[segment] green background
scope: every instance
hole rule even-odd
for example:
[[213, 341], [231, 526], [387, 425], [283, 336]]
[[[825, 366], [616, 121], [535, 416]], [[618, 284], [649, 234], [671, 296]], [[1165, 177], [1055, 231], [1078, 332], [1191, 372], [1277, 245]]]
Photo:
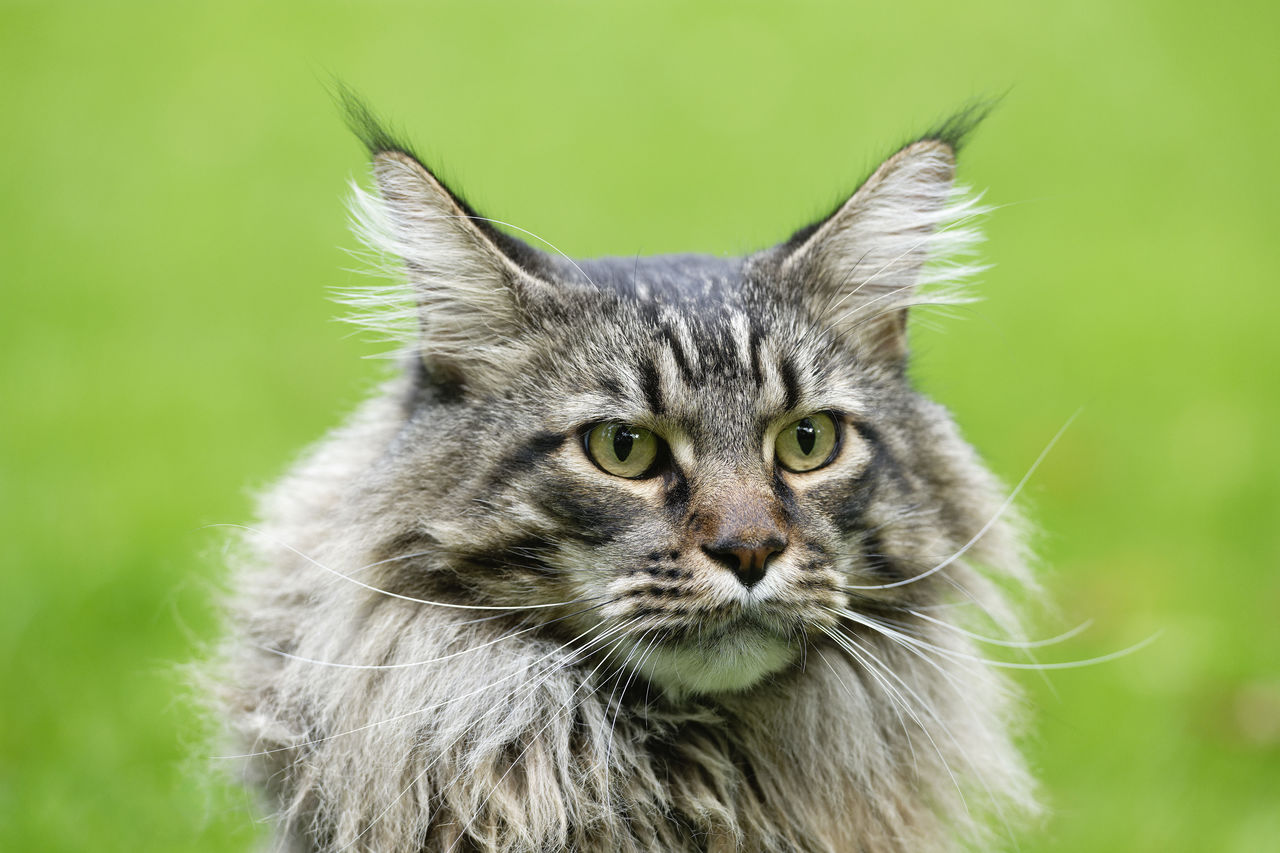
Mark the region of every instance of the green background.
[[993, 202], [980, 305], [916, 326], [917, 373], [1007, 481], [1016, 481], [1073, 411], [1082, 412], [1029, 485], [1024, 504], [1038, 525], [1046, 599], [1057, 604], [1041, 635], [1093, 618], [1093, 628], [1041, 657], [1064, 661], [1108, 653], [1162, 631], [1154, 645], [1116, 662], [1025, 679], [1037, 725], [1027, 745], [1053, 811], [1019, 847], [1047, 851], [1259, 851], [1280, 845], [1280, 636], [1277, 280], [1277, 5], [1142, 2], [1008, 3], [258, 3], [0, 3], [0, 850], [245, 850], [263, 831], [246, 795], [209, 772], [180, 668], [217, 634], [211, 606], [228, 531], [207, 525], [251, 520], [251, 495], [362, 397], [383, 368], [335, 317], [327, 289], [360, 283], [341, 199], [365, 162], [324, 91], [331, 74], [359, 89], [488, 214], [521, 225], [575, 255], [754, 250], [829, 208], [891, 147], [976, 95], [1010, 92], [964, 153], [960, 175]]

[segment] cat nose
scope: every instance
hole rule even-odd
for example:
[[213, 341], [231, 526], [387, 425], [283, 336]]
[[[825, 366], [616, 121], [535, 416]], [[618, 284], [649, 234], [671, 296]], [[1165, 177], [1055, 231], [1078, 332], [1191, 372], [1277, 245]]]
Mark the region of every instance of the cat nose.
[[770, 558], [784, 550], [787, 544], [785, 536], [778, 530], [761, 537], [746, 537], [742, 536], [724, 539], [702, 545], [703, 549], [712, 559], [733, 571], [743, 586], [749, 589], [758, 583], [765, 576]]

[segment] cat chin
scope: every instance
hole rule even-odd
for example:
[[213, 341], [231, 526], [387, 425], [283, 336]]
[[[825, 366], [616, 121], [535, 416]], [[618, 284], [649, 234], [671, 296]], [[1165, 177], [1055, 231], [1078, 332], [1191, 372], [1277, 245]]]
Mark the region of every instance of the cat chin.
[[785, 639], [774, 634], [752, 631], [726, 632], [717, 637], [693, 643], [674, 643], [655, 646], [643, 655], [636, 669], [670, 696], [677, 698], [681, 696], [743, 691], [756, 685], [764, 678], [785, 668], [797, 658], [797, 649]]

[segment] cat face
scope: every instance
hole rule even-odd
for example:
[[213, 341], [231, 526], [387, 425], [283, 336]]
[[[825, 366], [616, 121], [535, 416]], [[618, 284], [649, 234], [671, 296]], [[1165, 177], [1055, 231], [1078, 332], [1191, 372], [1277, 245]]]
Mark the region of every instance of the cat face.
[[[832, 622], [849, 574], [865, 513], [841, 511], [870, 496], [868, 473], [875, 452], [858, 424], [866, 422], [869, 395], [852, 380], [857, 371], [833, 370], [834, 338], [787, 334], [801, 317], [751, 315], [740, 303], [747, 280], [737, 265], [705, 260], [700, 271], [686, 263], [685, 282], [714, 281], [721, 297], [687, 305], [625, 296], [589, 301], [574, 325], [581, 329], [595, 318], [586, 353], [613, 353], [595, 364], [580, 358], [538, 382], [538, 387], [564, 389], [537, 428], [559, 444], [530, 470], [519, 491], [525, 513], [566, 579], [568, 597], [600, 605], [566, 619], [566, 629], [594, 636], [614, 632], [610, 653], [670, 690], [706, 691], [743, 688], [791, 663], [817, 626]], [[608, 264], [596, 264], [586, 272], [607, 281]], [[641, 285], [651, 271], [628, 270]]]
[[[1031, 783], [1014, 746], [1012, 696], [979, 642], [1020, 647], [1004, 587], [1028, 579], [1008, 498], [961, 439], [945, 411], [915, 391], [907, 379], [906, 310], [948, 298], [946, 287], [969, 271], [955, 260], [976, 235], [968, 225], [975, 207], [952, 189], [952, 153], [971, 111], [885, 161], [840, 208], [776, 246], [739, 259], [687, 256], [578, 261], [535, 249], [479, 217], [351, 102], [350, 114], [372, 152], [378, 195], [357, 191], [355, 215], [368, 244], [391, 258], [404, 286], [361, 295], [379, 330], [399, 331], [405, 367], [269, 493], [236, 580], [218, 701], [277, 808], [281, 848], [399, 850], [945, 850], [962, 834], [976, 850], [1000, 845], [984, 828], [1034, 808]], [[1006, 641], [979, 634], [988, 619], [1012, 637]]]
[[390, 586], [475, 605], [542, 608], [540, 629], [644, 676], [672, 694], [743, 690], [790, 668], [841, 619], [842, 608], [889, 609], [933, 595], [929, 570], [973, 532], [966, 504], [971, 458], [942, 411], [913, 392], [905, 377], [905, 313], [934, 273], [924, 262], [933, 251], [961, 248], [974, 235], [961, 225], [971, 205], [952, 203], [952, 150], [943, 142], [911, 145], [889, 160], [836, 213], [775, 248], [741, 260], [692, 256], [576, 262], [537, 252], [485, 224], [406, 152], [385, 150], [374, 157], [381, 199], [358, 197], [367, 239], [403, 260], [417, 305], [406, 425], [370, 492], [381, 497], [365, 526], [381, 533]]

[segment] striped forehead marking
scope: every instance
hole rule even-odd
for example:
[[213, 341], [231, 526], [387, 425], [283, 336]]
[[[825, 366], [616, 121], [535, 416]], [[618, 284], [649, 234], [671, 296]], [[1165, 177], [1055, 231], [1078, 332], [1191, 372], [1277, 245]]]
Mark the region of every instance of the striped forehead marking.
[[719, 373], [721, 381], [738, 384], [741, 392], [784, 412], [796, 411], [805, 397], [805, 385], [794, 352], [776, 345], [761, 323], [744, 312], [735, 310], [714, 318], [704, 325], [700, 319], [666, 311], [652, 326], [652, 347], [637, 354], [632, 364], [632, 375], [623, 380], [633, 391], [633, 402], [658, 417], [668, 414], [675, 399], [685, 391], [700, 391]]

